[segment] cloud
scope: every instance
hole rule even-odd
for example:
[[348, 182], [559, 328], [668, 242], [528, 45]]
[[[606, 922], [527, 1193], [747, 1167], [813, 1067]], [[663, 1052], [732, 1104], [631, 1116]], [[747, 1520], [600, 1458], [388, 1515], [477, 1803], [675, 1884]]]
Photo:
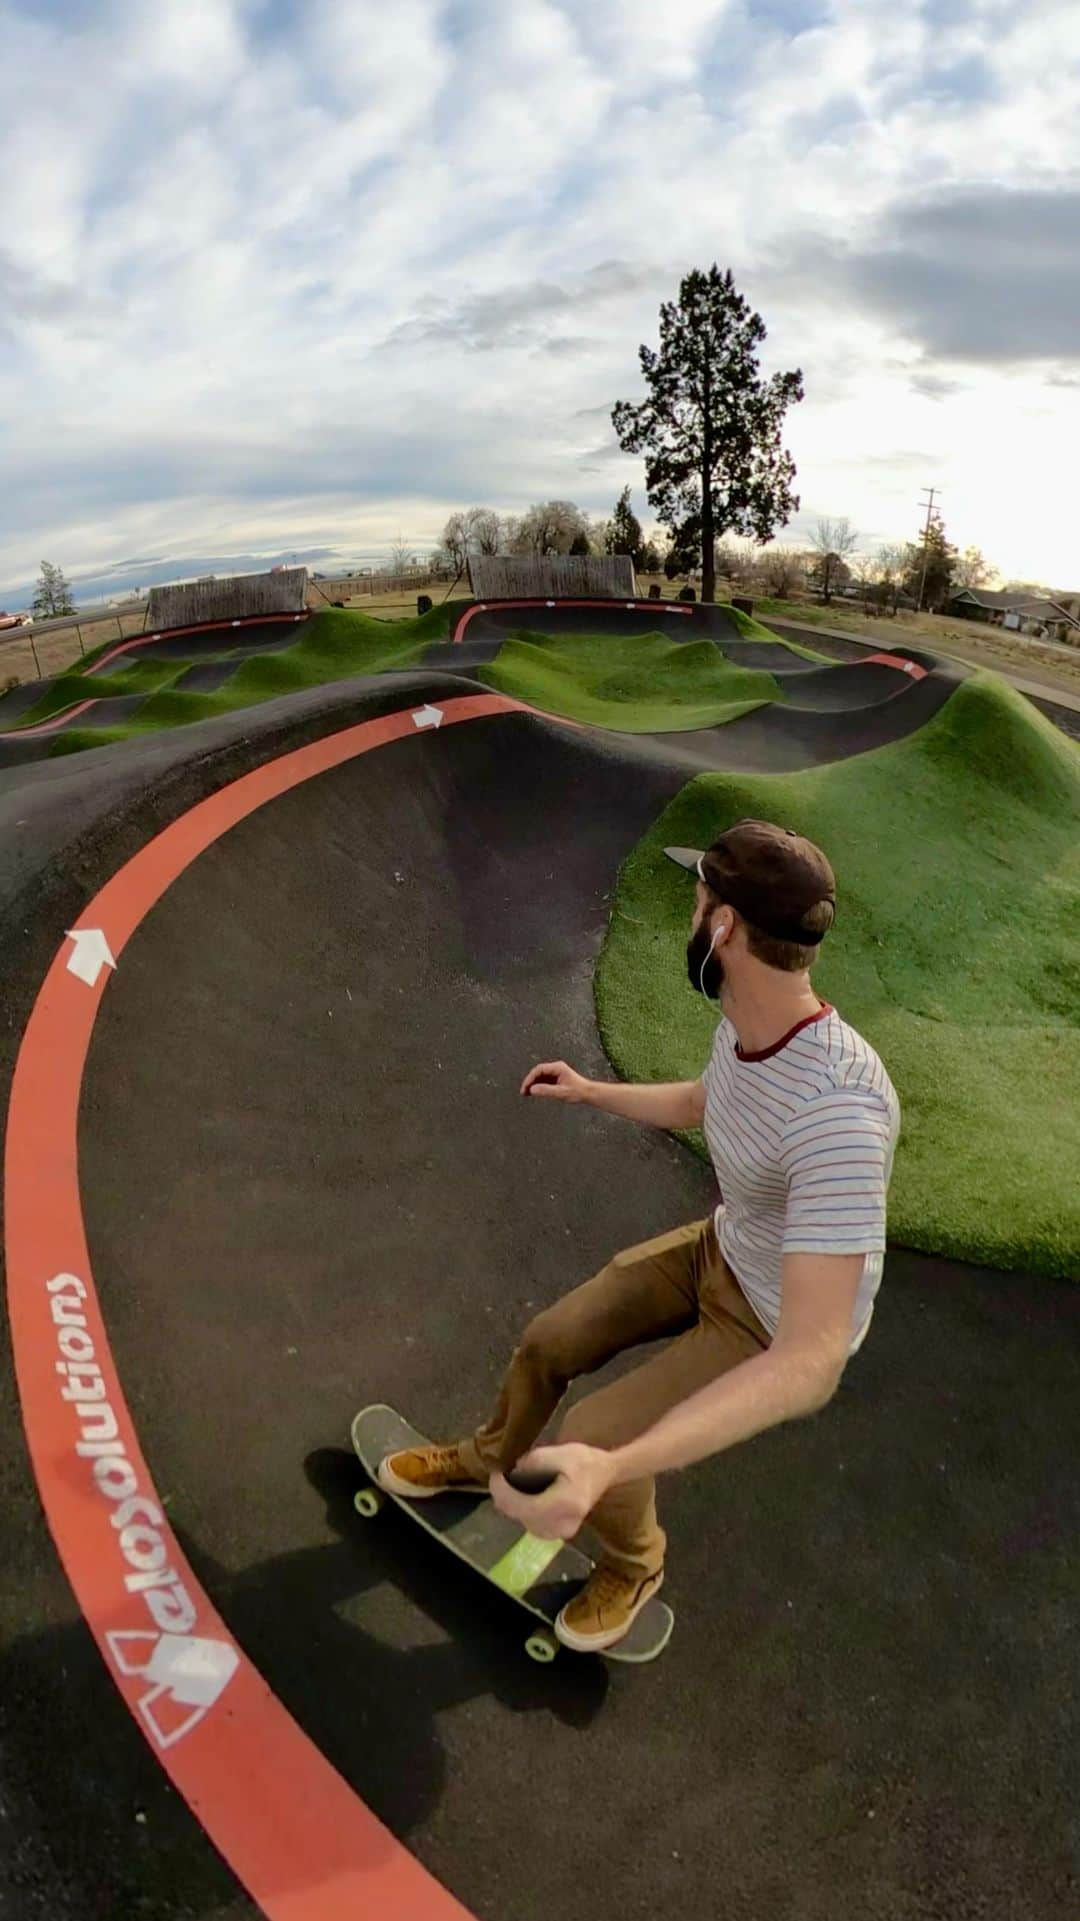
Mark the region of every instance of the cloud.
[[618, 442], [613, 440], [592, 447], [584, 451], [581, 458], [583, 462], [593, 463], [589, 466], [583, 467], [583, 471], [598, 471], [597, 463], [606, 463], [623, 460], [625, 456]]
[[[544, 340], [549, 324], [594, 313], [627, 294], [664, 284], [661, 272], [656, 266], [607, 260], [564, 284], [539, 281], [471, 296], [454, 305], [431, 298], [417, 315], [397, 325], [381, 345], [379, 350], [411, 350], [429, 344], [449, 344], [473, 352], [525, 346]], [[588, 345], [588, 336], [573, 336], [575, 344]], [[548, 342], [565, 341], [565, 336], [550, 336]]]
[[960, 382], [938, 373], [926, 372], [916, 369], [910, 375], [910, 384], [913, 392], [932, 401], [941, 401], [951, 397], [960, 391]]
[[899, 323], [929, 354], [966, 361], [1003, 362], [1080, 357], [1080, 336], [1075, 319], [1080, 308], [1080, 188], [1060, 186], [1024, 188], [990, 183], [942, 189], [894, 208], [882, 223], [882, 244], [854, 254], [843, 266], [850, 284], [874, 308]]
[[0, 250], [0, 329], [15, 339], [21, 326], [36, 321], [78, 321], [85, 307], [77, 288], [14, 258], [6, 250]]
[[595, 343], [589, 336], [581, 334], [562, 334], [551, 336], [534, 349], [538, 354], [557, 358], [574, 357], [578, 359], [592, 349]]
[[922, 471], [932, 467], [937, 457], [932, 450], [914, 450], [892, 449], [886, 452], [869, 454], [865, 457], [867, 466], [871, 468], [882, 468], [891, 473]]
[[[435, 538], [449, 509], [474, 500], [518, 512], [538, 497], [577, 495], [583, 508], [603, 513], [625, 482], [646, 514], [641, 467], [608, 437], [611, 402], [640, 392], [638, 344], [656, 341], [657, 310], [690, 266], [727, 265], [768, 322], [767, 367], [803, 366], [808, 399], [788, 420], [803, 495], [859, 523], [905, 531], [911, 481], [943, 473], [952, 533], [986, 547], [1011, 572], [1053, 575], [1053, 545], [1073, 535], [1052, 471], [1063, 437], [1075, 438], [1076, 136], [1080, 19], [1072, 0], [1045, 0], [1027, 12], [1001, 0], [943, 0], [901, 9], [886, 0], [520, 0], [397, 0], [393, 7], [316, 0], [0, 0], [0, 45], [34, 113], [0, 119], [0, 582], [25, 582], [47, 552], [73, 576], [122, 581], [129, 558], [369, 547], [402, 529], [415, 545]], [[1014, 492], [995, 455], [1003, 438], [1016, 450]]]

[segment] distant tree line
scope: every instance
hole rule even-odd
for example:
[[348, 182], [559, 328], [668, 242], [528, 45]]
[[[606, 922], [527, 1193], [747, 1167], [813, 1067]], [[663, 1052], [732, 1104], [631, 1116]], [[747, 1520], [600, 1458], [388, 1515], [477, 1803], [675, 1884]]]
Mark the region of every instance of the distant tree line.
[[591, 517], [573, 502], [556, 499], [536, 503], [521, 515], [501, 514], [489, 508], [474, 507], [449, 515], [431, 559], [432, 570], [457, 576], [463, 573], [470, 557], [490, 555], [629, 554], [639, 571], [660, 572], [663, 558], [653, 542], [644, 538], [642, 527], [632, 509], [629, 486], [623, 490], [609, 520]]
[[[850, 599], [853, 588], [866, 603], [894, 613], [902, 605], [939, 611], [961, 588], [987, 586], [1000, 578], [978, 548], [970, 546], [960, 553], [948, 542], [941, 517], [935, 514], [928, 531], [912, 542], [879, 544], [873, 551], [860, 550], [858, 533], [848, 517], [819, 517], [805, 547], [734, 539], [729, 534], [713, 541], [713, 580], [748, 585], [779, 600], [810, 591], [828, 605], [838, 594]], [[670, 581], [702, 577], [696, 533], [681, 525], [662, 542], [646, 536], [626, 486], [607, 519], [591, 517], [573, 502], [553, 500], [536, 503], [519, 517], [476, 506], [450, 515], [429, 564], [435, 574], [463, 575], [469, 556], [496, 554], [627, 554], [640, 575], [665, 575]], [[391, 563], [394, 572], [405, 572], [420, 565], [413, 553], [395, 548]]]
[[1000, 577], [978, 548], [970, 545], [961, 553], [948, 541], [941, 517], [937, 516], [915, 541], [879, 544], [874, 550], [859, 550], [859, 536], [848, 518], [819, 518], [806, 549], [776, 544], [757, 551], [725, 539], [716, 548], [716, 573], [730, 582], [755, 582], [773, 597], [782, 599], [809, 590], [828, 605], [837, 595], [860, 597], [867, 604], [895, 614], [900, 606], [939, 611], [963, 588], [991, 587]]

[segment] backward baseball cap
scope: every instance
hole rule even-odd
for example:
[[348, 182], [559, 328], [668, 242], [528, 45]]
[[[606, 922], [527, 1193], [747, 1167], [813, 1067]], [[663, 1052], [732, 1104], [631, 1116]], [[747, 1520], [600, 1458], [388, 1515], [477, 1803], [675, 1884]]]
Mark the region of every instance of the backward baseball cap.
[[[706, 850], [672, 847], [664, 850], [669, 859], [697, 876], [721, 902], [732, 906], [744, 919], [769, 937], [807, 946], [818, 946], [835, 919], [836, 881], [829, 860], [815, 844], [791, 829], [757, 819], [742, 819], [727, 830]], [[806, 926], [805, 916], [823, 902], [831, 909], [825, 928]]]

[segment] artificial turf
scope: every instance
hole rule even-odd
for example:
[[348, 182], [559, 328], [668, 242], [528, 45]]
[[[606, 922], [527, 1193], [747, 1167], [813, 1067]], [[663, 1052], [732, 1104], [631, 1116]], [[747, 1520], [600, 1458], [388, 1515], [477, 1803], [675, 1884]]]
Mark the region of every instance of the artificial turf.
[[474, 671], [487, 686], [545, 711], [585, 723], [628, 732], [687, 730], [720, 724], [781, 696], [778, 683], [767, 669], [735, 666], [712, 641], [676, 641], [661, 633], [553, 636], [522, 630], [506, 640], [492, 662]]
[[766, 643], [773, 647], [780, 644], [788, 651], [807, 661], [817, 664], [835, 665], [835, 657], [811, 648], [804, 643], [795, 641], [788, 633], [781, 637], [776, 632], [734, 606], [725, 606], [724, 612], [736, 628], [740, 639], [754, 640]]
[[103, 676], [69, 675], [53, 686], [37, 707], [20, 717], [20, 725], [28, 725], [79, 699], [150, 694], [127, 721], [96, 729], [89, 714], [86, 725], [70, 728], [57, 735], [51, 754], [75, 752], [142, 734], [214, 717], [285, 694], [342, 679], [412, 666], [430, 645], [447, 638], [452, 622], [465, 602], [448, 602], [415, 619], [383, 620], [348, 610], [327, 610], [306, 622], [296, 643], [289, 648], [240, 658], [236, 671], [213, 693], [184, 692], [175, 686], [194, 662], [226, 657], [235, 647], [163, 663], [151, 659]]
[[602, 1040], [619, 1075], [634, 1080], [691, 1078], [701, 1073], [718, 1012], [689, 988], [684, 955], [694, 888], [661, 851], [666, 844], [705, 846], [733, 820], [752, 814], [793, 826], [825, 847], [838, 877], [838, 917], [812, 976], [816, 987], [879, 1051], [899, 1093], [904, 1117], [888, 1205], [890, 1239], [921, 1250], [1076, 1280], [1080, 1272], [1080, 750], [1006, 683], [982, 673], [963, 683], [929, 724], [899, 742], [827, 766], [778, 776], [705, 773], [682, 790], [624, 864], [596, 977], [596, 1001]]
[[[412, 619], [382, 619], [351, 610], [326, 610], [306, 622], [293, 646], [261, 654], [245, 654], [232, 635], [219, 651], [197, 651], [183, 659], [138, 658], [103, 675], [87, 672], [116, 642], [106, 643], [87, 656], [79, 671], [58, 677], [34, 706], [20, 715], [15, 734], [87, 699], [138, 697], [143, 703], [126, 718], [106, 726], [95, 725], [92, 709], [82, 723], [59, 732], [49, 746], [50, 755], [66, 754], [213, 717], [284, 694], [350, 677], [409, 667], [418, 662], [429, 645], [446, 639], [467, 602], [459, 598]], [[628, 731], [687, 728], [717, 724], [779, 695], [767, 667], [778, 649], [812, 661], [822, 659], [808, 649], [777, 638], [738, 610], [730, 611], [740, 639], [761, 643], [762, 667], [735, 667], [709, 642], [671, 642], [667, 636], [587, 636], [556, 640], [526, 632], [504, 646], [492, 667], [479, 670], [479, 678], [530, 703], [567, 716]], [[216, 690], [203, 693], [185, 690], [180, 683], [192, 664], [236, 657], [237, 668]]]

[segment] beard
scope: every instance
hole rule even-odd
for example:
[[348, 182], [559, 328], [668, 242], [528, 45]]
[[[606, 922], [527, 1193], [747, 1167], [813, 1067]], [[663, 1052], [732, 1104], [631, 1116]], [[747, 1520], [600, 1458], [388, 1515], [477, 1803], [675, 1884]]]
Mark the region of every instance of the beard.
[[724, 980], [724, 967], [721, 959], [711, 948], [712, 935], [706, 923], [702, 923], [691, 936], [686, 948], [688, 980], [693, 988], [713, 1000], [720, 1000]]

